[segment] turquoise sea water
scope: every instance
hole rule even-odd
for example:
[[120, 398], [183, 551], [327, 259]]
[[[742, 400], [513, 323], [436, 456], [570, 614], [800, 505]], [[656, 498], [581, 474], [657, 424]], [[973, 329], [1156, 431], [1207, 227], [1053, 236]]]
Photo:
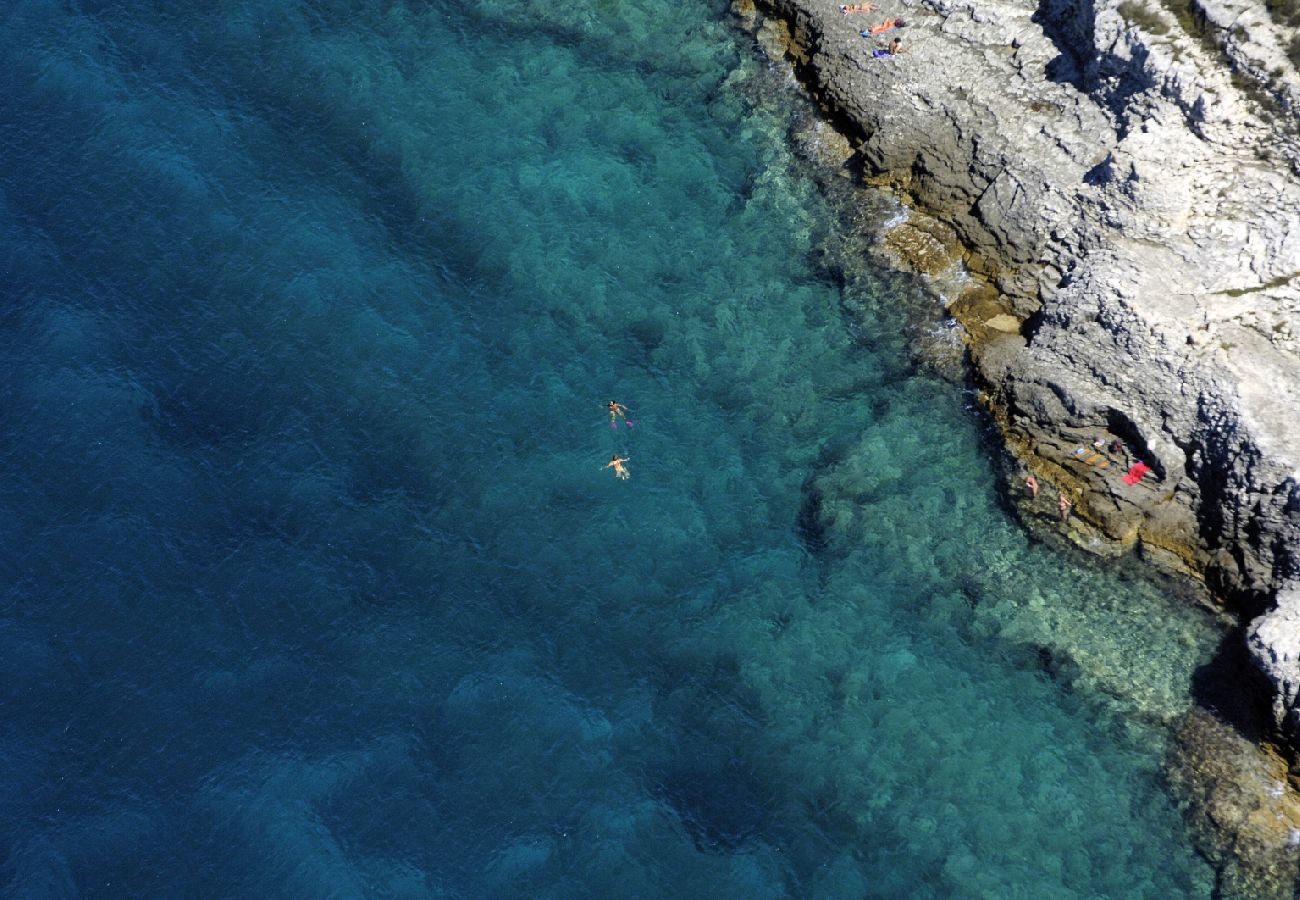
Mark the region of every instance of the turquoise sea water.
[[[560, 2], [16, 2], [0, 10], [0, 374], [0, 666], [0, 885], [13, 897], [1167, 897], [1208, 895], [1211, 882], [1163, 785], [1164, 727], [1187, 707], [1191, 671], [1211, 654], [1216, 630], [1184, 601], [1125, 566], [1098, 566], [1031, 543], [999, 503], [993, 454], [970, 395], [915, 358], [912, 339], [943, 322], [930, 300], [862, 261], [861, 218], [888, 201], [863, 197], [856, 217], [822, 193], [787, 138], [802, 101], [714, 0]], [[610, 430], [602, 405], [612, 397], [630, 405], [635, 427]], [[627, 483], [600, 468], [615, 451], [631, 455]]]

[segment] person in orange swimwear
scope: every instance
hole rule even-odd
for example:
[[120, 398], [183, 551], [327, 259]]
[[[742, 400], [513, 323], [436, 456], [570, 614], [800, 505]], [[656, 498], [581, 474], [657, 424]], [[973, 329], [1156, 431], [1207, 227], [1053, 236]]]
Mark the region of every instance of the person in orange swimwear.
[[906, 27], [906, 21], [896, 18], [888, 18], [881, 22], [866, 29], [866, 32], [871, 35], [880, 34], [896, 28]]
[[601, 468], [613, 468], [615, 476], [621, 480], [626, 480], [630, 478], [630, 474], [622, 464], [629, 461], [630, 457], [619, 457], [616, 452], [612, 457], [611, 461]]

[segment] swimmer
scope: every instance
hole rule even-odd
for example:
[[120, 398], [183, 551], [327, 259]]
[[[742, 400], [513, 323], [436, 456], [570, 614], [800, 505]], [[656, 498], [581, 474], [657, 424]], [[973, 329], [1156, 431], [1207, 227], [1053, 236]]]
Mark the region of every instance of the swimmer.
[[617, 420], [621, 416], [628, 427], [632, 427], [633, 423], [627, 418], [627, 407], [611, 399], [607, 406], [610, 416], [610, 427], [617, 430]]
[[621, 480], [626, 480], [630, 478], [630, 474], [622, 464], [629, 461], [630, 457], [619, 457], [616, 452], [612, 457], [610, 462], [601, 468], [603, 469], [612, 467], [617, 478]]

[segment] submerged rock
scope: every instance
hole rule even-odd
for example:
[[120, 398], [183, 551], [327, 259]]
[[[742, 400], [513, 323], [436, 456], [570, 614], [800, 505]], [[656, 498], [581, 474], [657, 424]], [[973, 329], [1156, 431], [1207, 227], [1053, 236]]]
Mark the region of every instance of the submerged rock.
[[1189, 824], [1198, 846], [1219, 872], [1219, 896], [1261, 899], [1294, 897], [1300, 863], [1300, 796], [1289, 782], [1286, 762], [1280, 756], [1251, 741], [1216, 716], [1197, 707], [1186, 716], [1176, 734], [1169, 770], [1172, 786], [1185, 800]]

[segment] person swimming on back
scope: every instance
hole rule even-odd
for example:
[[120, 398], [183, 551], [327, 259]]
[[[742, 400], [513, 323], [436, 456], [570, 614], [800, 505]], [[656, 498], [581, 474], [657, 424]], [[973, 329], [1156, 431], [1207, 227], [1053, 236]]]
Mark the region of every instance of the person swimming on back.
[[632, 423], [627, 418], [627, 407], [611, 399], [607, 406], [610, 416], [610, 428], [617, 428], [617, 421], [619, 417], [622, 417], [626, 424], [630, 427]]
[[621, 480], [626, 480], [630, 478], [630, 474], [622, 463], [629, 461], [630, 457], [619, 457], [616, 452], [612, 457], [610, 462], [605, 465], [602, 469], [612, 467], [617, 478]]

